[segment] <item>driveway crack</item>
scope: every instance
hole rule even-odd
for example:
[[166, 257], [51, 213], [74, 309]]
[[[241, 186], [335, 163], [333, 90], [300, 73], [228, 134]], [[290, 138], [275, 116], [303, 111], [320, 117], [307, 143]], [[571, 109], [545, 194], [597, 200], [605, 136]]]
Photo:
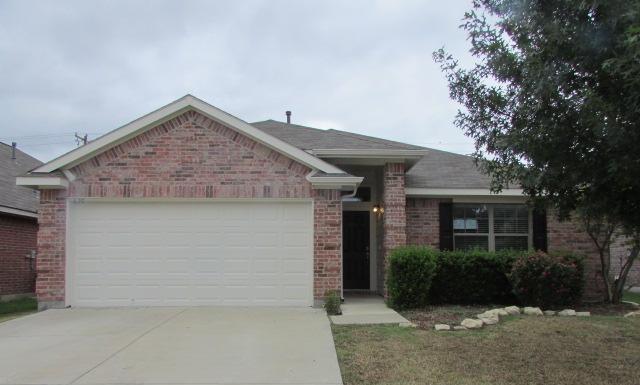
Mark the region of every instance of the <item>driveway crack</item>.
[[118, 354], [138, 341], [142, 338], [158, 328], [164, 325], [170, 321], [174, 319], [189, 309], [186, 308], [168, 317], [164, 320], [143, 333], [122, 347], [111, 354], [103, 360], [98, 363], [68, 383], [70, 384], [74, 384], [82, 378], [100, 366], [114, 357]]

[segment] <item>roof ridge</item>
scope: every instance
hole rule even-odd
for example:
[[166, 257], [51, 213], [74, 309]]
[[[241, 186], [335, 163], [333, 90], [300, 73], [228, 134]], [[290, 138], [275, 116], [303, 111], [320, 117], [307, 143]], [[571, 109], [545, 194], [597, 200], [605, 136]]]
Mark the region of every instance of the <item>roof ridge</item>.
[[299, 128], [315, 131], [325, 132], [330, 130], [332, 129], [324, 129], [313, 127], [301, 125], [293, 123], [287, 123], [285, 122], [272, 119], [267, 119], [267, 120], [249, 123], [252, 125], [268, 122], [272, 122], [280, 124], [286, 127], [289, 126], [293, 126]]

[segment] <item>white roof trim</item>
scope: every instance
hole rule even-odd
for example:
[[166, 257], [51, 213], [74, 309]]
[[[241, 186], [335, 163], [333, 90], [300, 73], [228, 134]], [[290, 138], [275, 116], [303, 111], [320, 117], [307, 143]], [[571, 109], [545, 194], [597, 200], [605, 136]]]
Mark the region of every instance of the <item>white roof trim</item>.
[[54, 176], [45, 176], [22, 176], [16, 178], [16, 185], [42, 189], [66, 189], [68, 186], [68, 182], [65, 178]]
[[191, 95], [186, 96], [104, 135], [33, 170], [33, 172], [44, 173], [49, 173], [59, 169], [69, 168], [135, 136], [159, 124], [191, 109], [195, 110], [218, 122], [231, 128], [274, 150], [279, 152], [311, 168], [328, 173], [345, 173], [342, 170], [304, 151], [266, 133], [250, 125], [244, 121], [221, 110]]
[[9, 214], [27, 217], [34, 218], [38, 218], [38, 214], [33, 212], [28, 211], [4, 206], [0, 206], [0, 212], [4, 213]]
[[494, 193], [487, 189], [471, 189], [449, 188], [413, 188], [407, 187], [404, 192], [408, 196], [420, 196], [441, 197], [464, 196], [476, 196], [480, 197], [493, 196], [493, 197], [506, 196], [515, 197], [513, 196], [524, 197], [522, 189], [503, 189], [501, 193]]
[[312, 154], [326, 158], [340, 157], [361, 158], [380, 158], [389, 159], [393, 158], [402, 159], [421, 158], [428, 153], [428, 150], [413, 150], [391, 149], [313, 149], [308, 151]]
[[361, 184], [365, 177], [349, 176], [314, 176], [315, 171], [313, 171], [307, 175], [306, 178], [312, 185], [313, 189], [343, 189], [347, 188], [351, 189], [355, 189]]

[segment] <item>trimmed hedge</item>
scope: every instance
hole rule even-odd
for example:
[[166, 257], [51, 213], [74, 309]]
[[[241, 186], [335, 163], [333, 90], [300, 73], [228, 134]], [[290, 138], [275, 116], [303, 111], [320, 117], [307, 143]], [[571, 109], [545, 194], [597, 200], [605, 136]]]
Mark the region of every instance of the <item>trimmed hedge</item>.
[[436, 261], [437, 251], [429, 247], [413, 246], [404, 246], [392, 250], [388, 258], [387, 280], [388, 300], [389, 306], [395, 309], [418, 308], [427, 306], [429, 297], [429, 291], [436, 268]]
[[428, 304], [516, 304], [539, 306], [544, 309], [572, 305], [580, 301], [584, 285], [584, 265], [582, 257], [566, 253], [554, 253], [550, 255], [543, 252], [517, 251], [490, 252], [481, 250], [454, 251], [440, 252], [427, 247], [407, 246], [393, 250], [389, 257], [389, 265], [387, 277], [387, 286], [390, 306], [399, 309], [423, 307]]
[[437, 257], [437, 266], [436, 273], [431, 286], [430, 297], [430, 302], [436, 304], [497, 304], [514, 303], [516, 299], [513, 292], [508, 276], [511, 270], [511, 266], [518, 256], [512, 252], [501, 252], [497, 253], [480, 250], [471, 250], [467, 251], [452, 251], [439, 253]]
[[551, 255], [540, 252], [531, 252], [517, 259], [512, 267], [510, 277], [514, 292], [522, 304], [537, 306], [547, 309], [577, 304], [582, 296], [584, 285], [584, 263], [582, 258], [569, 254], [557, 254]]

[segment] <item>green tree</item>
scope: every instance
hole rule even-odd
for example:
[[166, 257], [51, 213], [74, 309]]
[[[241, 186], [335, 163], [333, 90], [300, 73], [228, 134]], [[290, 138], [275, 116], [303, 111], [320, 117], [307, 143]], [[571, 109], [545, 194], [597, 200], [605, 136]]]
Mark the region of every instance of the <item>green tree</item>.
[[[596, 238], [607, 234], [601, 230], [611, 226], [622, 229], [630, 239], [629, 256], [617, 279], [609, 280], [608, 268], [603, 269], [603, 277], [609, 288], [609, 300], [619, 301], [626, 276], [640, 249], [640, 151], [640, 0], [474, 0], [472, 9], [465, 14], [461, 27], [467, 32], [471, 47], [470, 52], [478, 61], [472, 68], [463, 68], [455, 58], [442, 49], [434, 53], [434, 58], [441, 66], [449, 83], [451, 97], [463, 105], [454, 123], [476, 142], [475, 156], [481, 169], [492, 177], [492, 189], [497, 192], [511, 184], [519, 184], [534, 203], [553, 207], [562, 220], [578, 213], [588, 213], [588, 219], [583, 221], [599, 231]], [[610, 266], [608, 252], [602, 265]]]

